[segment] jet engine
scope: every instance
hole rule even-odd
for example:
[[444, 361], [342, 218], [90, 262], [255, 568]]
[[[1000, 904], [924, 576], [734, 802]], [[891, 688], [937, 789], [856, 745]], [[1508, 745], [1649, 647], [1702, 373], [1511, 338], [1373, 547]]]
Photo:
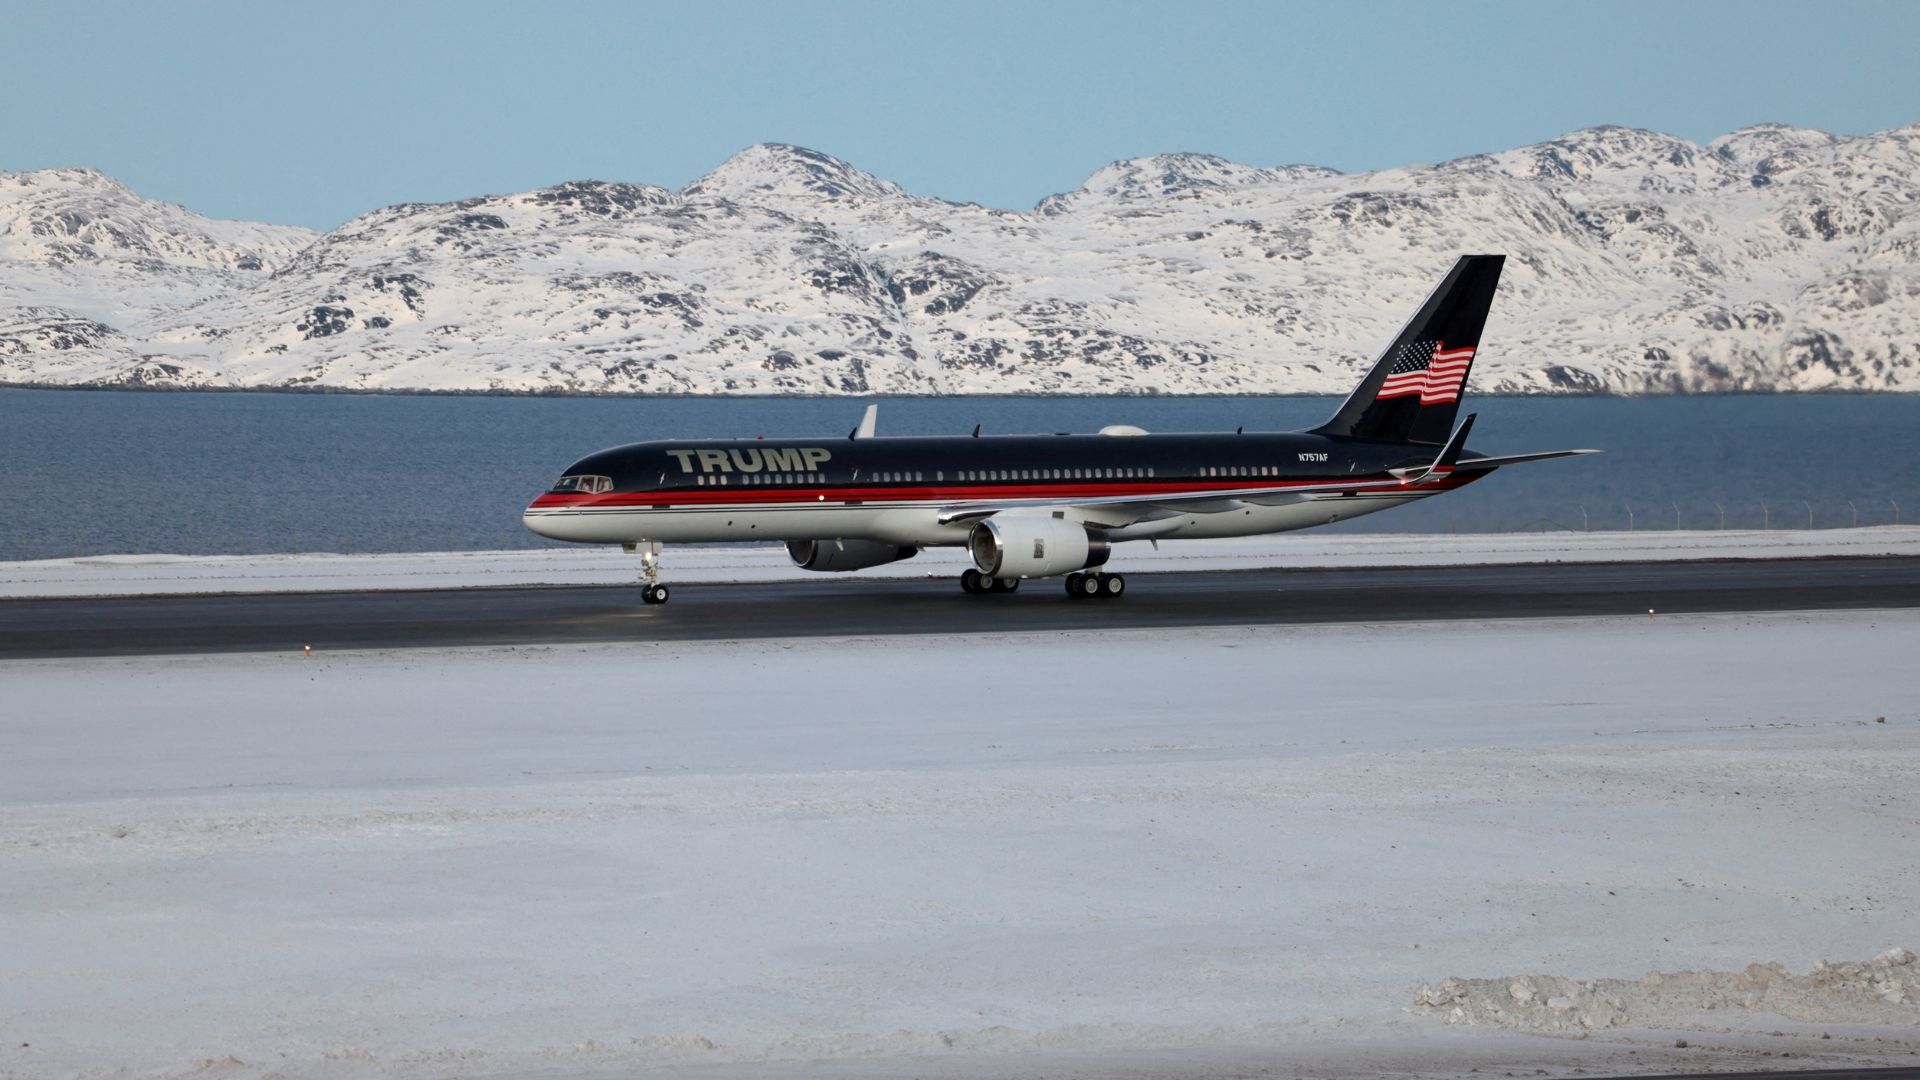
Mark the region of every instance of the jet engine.
[[978, 522], [969, 533], [969, 551], [979, 572], [993, 578], [1045, 577], [1103, 565], [1110, 555], [1109, 543], [1078, 523], [1057, 518], [1019, 517], [991, 517]]
[[789, 541], [786, 545], [790, 558], [796, 566], [810, 571], [841, 572], [867, 568], [905, 559], [918, 553], [919, 548], [858, 539]]

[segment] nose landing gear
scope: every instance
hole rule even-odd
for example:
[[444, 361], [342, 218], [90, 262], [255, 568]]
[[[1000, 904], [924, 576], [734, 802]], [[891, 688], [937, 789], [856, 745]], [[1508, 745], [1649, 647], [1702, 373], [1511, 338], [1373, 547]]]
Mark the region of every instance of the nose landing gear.
[[641, 541], [637, 543], [624, 545], [628, 552], [639, 551], [642, 561], [642, 575], [645, 583], [642, 590], [642, 601], [647, 605], [663, 604], [667, 602], [670, 594], [669, 587], [658, 580], [661, 545], [656, 542]]

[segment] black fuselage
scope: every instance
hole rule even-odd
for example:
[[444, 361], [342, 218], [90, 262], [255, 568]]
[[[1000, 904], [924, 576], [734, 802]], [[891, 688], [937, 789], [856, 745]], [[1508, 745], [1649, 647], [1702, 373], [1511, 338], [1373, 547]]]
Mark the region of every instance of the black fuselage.
[[1335, 480], [1385, 476], [1390, 468], [1422, 465], [1433, 459], [1432, 447], [1333, 438], [1305, 433], [1247, 433], [1243, 434], [1045, 435], [719, 440], [642, 442], [599, 451], [574, 463], [567, 476], [607, 476], [615, 493], [664, 493], [721, 486], [823, 489], [879, 489], [906, 484], [972, 498], [999, 496], [1124, 493], [1163, 485], [1180, 488], [1235, 487], [1238, 480]]

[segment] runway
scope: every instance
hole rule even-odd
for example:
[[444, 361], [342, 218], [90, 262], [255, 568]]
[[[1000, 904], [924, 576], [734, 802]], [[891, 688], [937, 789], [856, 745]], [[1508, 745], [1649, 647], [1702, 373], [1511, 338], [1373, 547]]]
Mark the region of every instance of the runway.
[[1288, 570], [1129, 574], [1129, 593], [1114, 601], [1071, 600], [1055, 580], [1029, 581], [1014, 595], [965, 596], [951, 579], [866, 580], [837, 576], [802, 582], [681, 585], [668, 606], [643, 606], [637, 587], [551, 587], [134, 597], [0, 601], [0, 659], [184, 653], [634, 641], [669, 641], [1050, 631], [1581, 616], [1647, 617], [1648, 608], [1663, 614], [1920, 607], [1920, 558], [1836, 558], [1457, 567]]

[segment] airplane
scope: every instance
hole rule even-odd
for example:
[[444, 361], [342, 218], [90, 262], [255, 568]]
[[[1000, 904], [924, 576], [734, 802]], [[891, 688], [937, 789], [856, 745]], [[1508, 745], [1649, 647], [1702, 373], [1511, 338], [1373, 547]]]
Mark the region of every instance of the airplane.
[[1462, 255], [1327, 423], [1303, 432], [1156, 434], [1118, 424], [1090, 434], [923, 437], [882, 437], [876, 433], [876, 405], [846, 437], [641, 442], [600, 451], [578, 460], [524, 511], [523, 524], [543, 538], [617, 545], [642, 556], [643, 602], [663, 604], [670, 594], [658, 571], [665, 542], [781, 541], [798, 568], [843, 573], [895, 562], [935, 546], [965, 546], [973, 562], [959, 581], [968, 594], [1012, 593], [1025, 580], [1059, 576], [1075, 599], [1118, 598], [1127, 589], [1124, 575], [1103, 570], [1115, 543], [1271, 534], [1346, 520], [1457, 489], [1508, 465], [1600, 452], [1569, 449], [1492, 457], [1466, 450], [1473, 414], [1453, 425], [1503, 266], [1504, 255]]

